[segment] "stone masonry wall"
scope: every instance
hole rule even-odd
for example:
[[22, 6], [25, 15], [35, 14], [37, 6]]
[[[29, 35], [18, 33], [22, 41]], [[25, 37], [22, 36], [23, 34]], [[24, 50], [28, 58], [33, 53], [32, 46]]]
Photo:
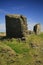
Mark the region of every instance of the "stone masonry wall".
[[5, 16], [6, 22], [6, 36], [11, 37], [22, 37], [26, 35], [27, 29], [27, 18], [22, 15], [7, 15]]

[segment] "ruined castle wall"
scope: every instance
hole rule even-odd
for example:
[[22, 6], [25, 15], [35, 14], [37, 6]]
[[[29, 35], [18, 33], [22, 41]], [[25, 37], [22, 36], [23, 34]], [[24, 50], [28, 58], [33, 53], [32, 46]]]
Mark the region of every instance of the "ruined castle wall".
[[6, 22], [6, 35], [9, 37], [20, 37], [25, 36], [27, 29], [27, 21], [26, 17], [25, 17], [21, 15], [7, 15], [5, 16]]
[[41, 27], [40, 24], [36, 24], [33, 29], [34, 33], [38, 35], [38, 33], [39, 35], [41, 31]]

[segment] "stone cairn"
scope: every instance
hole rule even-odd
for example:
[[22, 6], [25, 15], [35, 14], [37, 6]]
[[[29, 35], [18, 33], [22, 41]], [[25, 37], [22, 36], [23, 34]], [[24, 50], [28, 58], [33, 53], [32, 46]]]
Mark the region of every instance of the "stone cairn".
[[27, 18], [25, 16], [21, 15], [16, 15], [18, 14], [14, 15], [9, 15], [11, 14], [5, 16], [6, 22], [6, 36], [9, 37], [21, 38], [25, 36], [27, 33]]
[[36, 24], [33, 29], [34, 33], [38, 35], [39, 33], [40, 35], [40, 31], [41, 27], [40, 24]]

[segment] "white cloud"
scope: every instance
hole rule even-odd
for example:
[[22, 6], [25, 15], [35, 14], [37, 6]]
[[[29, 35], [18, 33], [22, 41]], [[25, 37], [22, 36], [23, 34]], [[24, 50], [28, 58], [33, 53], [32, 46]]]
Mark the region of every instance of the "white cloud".
[[36, 23], [37, 22], [33, 22], [30, 18], [27, 23], [28, 24], [28, 28], [29, 30], [33, 30], [33, 28]]
[[[35, 22], [30, 19], [29, 19], [27, 23], [28, 25], [28, 29], [33, 31], [33, 28], [36, 23], [37, 25], [37, 22]], [[41, 31], [43, 31], [43, 25], [41, 23]]]
[[[3, 9], [0, 9], [0, 13], [9, 14], [10, 13], [10, 9], [5, 9], [7, 10]], [[11, 7], [12, 12], [12, 14], [14, 10], [17, 11], [15, 10], [20, 10], [24, 8], [24, 6], [20, 6], [19, 8], [17, 7]]]
[[0, 25], [0, 32], [5, 32], [5, 25], [6, 24], [2, 23]]
[[15, 10], [20, 10], [26, 8], [24, 6], [20, 6], [18, 7], [13, 7], [10, 9]]
[[3, 14], [9, 13], [9, 12], [3, 9], [0, 9], [0, 13], [5, 13]]

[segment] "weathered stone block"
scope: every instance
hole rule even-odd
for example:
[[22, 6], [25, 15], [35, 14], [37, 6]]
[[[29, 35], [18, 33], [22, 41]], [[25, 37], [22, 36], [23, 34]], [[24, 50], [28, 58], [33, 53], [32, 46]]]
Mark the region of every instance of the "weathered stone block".
[[26, 17], [25, 17], [21, 15], [7, 15], [5, 16], [6, 22], [6, 35], [9, 37], [20, 37], [20, 38], [24, 36], [25, 36], [27, 29], [27, 21]]
[[40, 35], [40, 31], [41, 27], [40, 24], [36, 24], [33, 29], [34, 33], [38, 35], [39, 33]]

